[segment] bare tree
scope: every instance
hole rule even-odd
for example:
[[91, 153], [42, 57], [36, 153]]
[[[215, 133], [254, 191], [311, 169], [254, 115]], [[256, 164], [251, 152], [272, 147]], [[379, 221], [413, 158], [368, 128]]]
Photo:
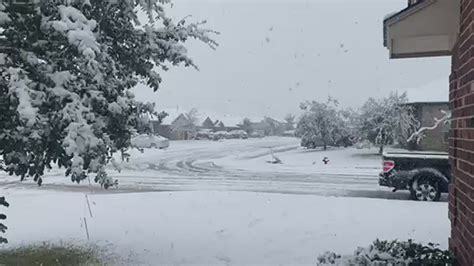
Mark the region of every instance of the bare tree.
[[423, 127], [419, 129], [410, 136], [407, 140], [407, 142], [416, 142], [418, 145], [422, 139], [423, 139], [425, 135], [424, 133], [427, 131], [433, 130], [439, 127], [440, 125], [449, 123], [451, 119], [452, 116], [450, 111], [447, 111], [441, 110], [444, 116], [440, 118], [434, 118], [435, 122], [433, 126], [429, 127]]
[[193, 108], [188, 112], [186, 114], [186, 118], [188, 119], [190, 127], [191, 126], [196, 127], [199, 121], [198, 112], [199, 111], [195, 108]]

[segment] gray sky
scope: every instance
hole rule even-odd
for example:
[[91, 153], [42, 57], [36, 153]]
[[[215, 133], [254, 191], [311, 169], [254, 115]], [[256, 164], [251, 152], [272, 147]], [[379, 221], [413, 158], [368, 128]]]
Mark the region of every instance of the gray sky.
[[[450, 70], [450, 57], [420, 59], [390, 60], [382, 42], [382, 20], [386, 14], [406, 7], [407, 0], [289, 0], [285, 1], [255, 0], [174, 0], [174, 7], [168, 11], [178, 19], [191, 13], [196, 21], [206, 19], [209, 27], [222, 33], [216, 38], [220, 45], [216, 52], [197, 42], [189, 42], [189, 54], [202, 70], [176, 68], [163, 75], [164, 80], [160, 91], [153, 93], [151, 89], [139, 88], [136, 92], [139, 99], [156, 102], [159, 109], [169, 110], [178, 108], [182, 111], [196, 107], [203, 113], [230, 115], [237, 117], [259, 118], [267, 115], [281, 119], [286, 113], [299, 113], [299, 103], [305, 100], [325, 100], [330, 95], [338, 99], [343, 106], [359, 107], [368, 97], [383, 97], [393, 90], [408, 91], [409, 95], [419, 94], [416, 100], [423, 100], [424, 95], [430, 100], [430, 92], [439, 97], [447, 97], [447, 80]], [[431, 90], [426, 88], [427, 84], [439, 84]], [[417, 87], [425, 87], [421, 98]]]

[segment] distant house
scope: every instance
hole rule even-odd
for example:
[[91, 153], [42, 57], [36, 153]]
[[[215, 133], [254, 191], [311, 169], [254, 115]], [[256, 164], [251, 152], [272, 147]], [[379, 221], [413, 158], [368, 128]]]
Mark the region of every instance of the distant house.
[[214, 127], [215, 131], [227, 131], [226, 128], [225, 124], [221, 121], [220, 120], [216, 120], [214, 124]]
[[193, 123], [187, 116], [186, 114], [181, 113], [170, 123], [166, 124], [166, 123], [161, 124], [159, 121], [152, 121], [153, 131], [154, 133], [167, 138], [171, 140], [184, 140], [191, 139], [194, 135], [197, 129], [197, 128]]
[[154, 120], [153, 123], [153, 129], [154, 134], [162, 136], [171, 140], [175, 140], [176, 138], [173, 133], [173, 131], [171, 127], [171, 125], [165, 125], [157, 123], [156, 124]]
[[286, 124], [269, 117], [265, 117], [262, 121], [254, 123], [253, 121], [251, 124], [251, 131], [259, 135], [264, 136], [282, 136], [286, 129]]
[[265, 136], [265, 131], [266, 125], [261, 121], [259, 122], [251, 122], [250, 129], [250, 131], [254, 133], [255, 135], [264, 136]]
[[264, 130], [264, 134], [267, 136], [273, 136], [282, 135], [285, 130], [286, 130], [286, 126], [285, 123], [281, 122], [269, 117], [265, 117], [261, 122]]
[[[203, 120], [197, 121], [193, 121], [184, 113], [179, 113], [175, 112], [174, 114], [164, 120], [161, 124], [157, 121], [152, 121], [155, 134], [158, 134], [171, 140], [185, 140], [194, 138], [198, 132], [211, 132], [224, 131], [228, 132], [243, 129], [239, 126], [237, 121], [243, 121], [232, 117], [223, 116], [225, 120], [218, 119], [214, 120], [209, 115]], [[257, 123], [249, 123], [250, 131], [260, 136], [270, 136], [283, 135], [286, 129], [286, 123], [278, 121], [269, 117], [265, 117], [263, 120]]]
[[268, 135], [277, 136], [279, 136], [283, 134], [286, 129], [286, 123], [278, 121], [274, 119], [269, 117], [265, 117], [264, 120], [264, 121], [268, 126], [269, 130]]
[[[442, 118], [444, 115], [442, 111], [449, 111], [449, 102], [414, 102], [412, 103], [404, 104], [407, 106], [411, 106], [414, 113], [415, 118], [419, 121], [422, 127], [432, 127], [435, 123], [435, 118]], [[434, 129], [426, 131], [423, 138], [419, 144], [415, 144], [415, 147], [410, 147], [418, 150], [441, 151], [448, 151], [449, 126], [441, 125]]]
[[190, 129], [189, 119], [185, 114], [181, 113], [180, 115], [173, 120], [171, 124], [174, 128], [179, 129]]
[[185, 114], [181, 113], [171, 124], [172, 138], [169, 139], [176, 140], [184, 140], [191, 139], [196, 131], [196, 125], [194, 125], [190, 118]]
[[215, 124], [214, 123], [210, 117], [207, 117], [204, 121], [201, 126], [201, 128], [206, 129], [213, 129], [215, 128]]

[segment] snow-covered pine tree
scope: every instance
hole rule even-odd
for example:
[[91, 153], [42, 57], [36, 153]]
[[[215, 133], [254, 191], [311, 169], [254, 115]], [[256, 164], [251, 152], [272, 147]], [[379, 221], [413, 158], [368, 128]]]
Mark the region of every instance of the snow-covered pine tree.
[[[140, 82], [144, 82], [156, 91], [160, 87], [161, 78], [159, 72], [179, 64], [197, 67], [188, 56], [184, 43], [190, 39], [197, 39], [215, 49], [217, 43], [208, 36], [215, 32], [200, 28], [204, 22], [188, 23], [184, 20], [174, 21], [164, 13], [169, 0], [44, 0], [33, 1], [19, 9], [13, 0], [0, 3], [0, 69], [2, 77], [0, 87], [0, 155], [4, 161], [3, 170], [22, 178], [33, 177], [40, 185], [45, 169], [57, 165], [65, 168], [72, 181], [79, 182], [91, 175], [106, 188], [115, 182], [106, 175], [105, 167], [115, 152], [124, 151], [130, 146], [130, 136], [139, 129], [143, 130], [149, 116], [157, 115], [152, 104], [138, 102], [130, 90]], [[146, 23], [141, 23], [140, 16], [145, 17]]]
[[338, 102], [330, 97], [327, 102], [323, 103], [317, 102], [316, 101], [301, 103], [300, 108], [305, 111], [305, 112], [299, 120], [297, 124], [296, 135], [302, 138], [301, 145], [307, 148], [315, 148], [320, 145], [326, 150], [328, 145], [333, 145], [342, 137], [342, 133], [344, 129], [344, 124], [336, 108], [338, 104]]

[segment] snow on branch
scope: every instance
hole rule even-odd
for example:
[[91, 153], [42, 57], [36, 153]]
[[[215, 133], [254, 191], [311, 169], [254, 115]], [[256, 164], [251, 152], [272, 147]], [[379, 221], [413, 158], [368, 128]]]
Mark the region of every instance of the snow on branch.
[[36, 122], [38, 109], [32, 105], [31, 91], [29, 87], [31, 80], [29, 80], [24, 71], [19, 68], [9, 68], [8, 72], [10, 75], [10, 82], [9, 86], [12, 94], [18, 99], [17, 111], [21, 119], [26, 122], [26, 126], [31, 127]]
[[407, 142], [411, 142], [416, 141], [416, 143], [419, 143], [423, 138], [426, 131], [434, 130], [435, 129], [442, 124], [445, 124], [449, 122], [451, 118], [451, 112], [442, 110], [441, 111], [444, 115], [441, 119], [435, 118], [434, 117], [435, 123], [433, 126], [429, 127], [423, 127], [418, 130], [411, 135], [407, 140]]
[[[139, 83], [145, 83], [156, 91], [162, 82], [160, 70], [167, 71], [170, 67], [182, 64], [197, 67], [188, 55], [186, 43], [193, 38], [215, 50], [217, 43], [212, 37], [218, 32], [202, 27], [206, 22], [187, 22], [189, 16], [178, 21], [166, 15], [164, 5], [171, 5], [171, 0], [64, 0], [44, 1], [34, 0], [38, 5], [24, 12], [18, 12], [5, 6], [8, 1], [0, 1], [0, 31], [1, 47], [9, 52], [0, 53], [0, 104], [0, 159], [0, 169], [23, 178], [32, 177], [40, 184], [45, 169], [55, 165], [66, 168], [66, 176], [71, 176], [72, 181], [79, 182], [94, 174], [95, 181], [106, 187], [116, 184], [106, 173], [106, 167], [115, 152], [124, 154], [131, 145], [131, 138], [134, 134], [151, 131], [149, 120], [151, 116], [165, 117], [164, 113], [156, 113], [154, 105], [141, 102], [135, 98], [132, 89]], [[146, 14], [150, 20], [142, 26], [136, 22]]]

